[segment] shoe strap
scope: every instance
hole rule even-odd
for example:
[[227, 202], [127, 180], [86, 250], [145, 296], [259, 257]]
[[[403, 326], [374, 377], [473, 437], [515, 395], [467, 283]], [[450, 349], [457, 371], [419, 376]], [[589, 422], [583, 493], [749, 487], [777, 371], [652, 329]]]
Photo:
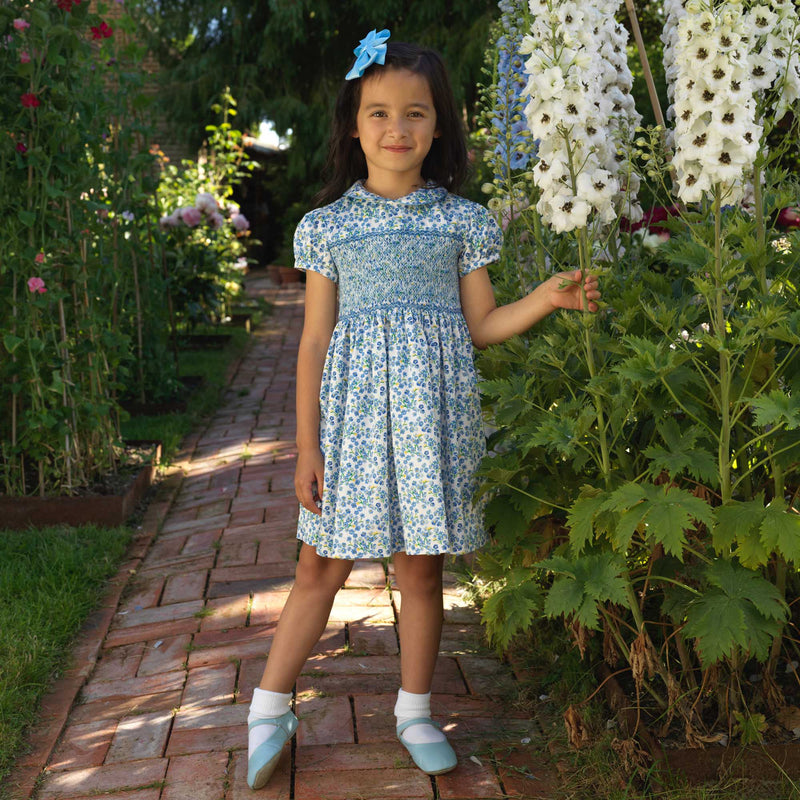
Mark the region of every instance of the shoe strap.
[[256, 727], [262, 725], [270, 725], [281, 728], [290, 736], [295, 731], [298, 725], [298, 719], [290, 710], [282, 715], [277, 717], [257, 719], [248, 724], [248, 731]]
[[441, 730], [441, 725], [434, 721], [429, 717], [419, 717], [408, 720], [397, 726], [396, 731], [398, 735], [402, 734], [406, 729], [412, 726], [421, 724], [428, 725]]

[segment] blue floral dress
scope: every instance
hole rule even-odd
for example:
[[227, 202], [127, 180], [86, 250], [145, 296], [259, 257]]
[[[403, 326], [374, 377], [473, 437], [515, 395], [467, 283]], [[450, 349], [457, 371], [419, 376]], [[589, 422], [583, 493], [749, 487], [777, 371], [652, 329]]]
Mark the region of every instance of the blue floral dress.
[[357, 182], [337, 201], [308, 213], [297, 226], [294, 242], [296, 268], [317, 272], [338, 284], [339, 315], [327, 352], [320, 392], [320, 442], [325, 468], [321, 517], [301, 507], [297, 535], [323, 556], [346, 559], [386, 557], [400, 551], [412, 554], [466, 553], [486, 543], [482, 506], [474, 503], [475, 472], [486, 450], [470, 335], [460, 307], [459, 277], [498, 259], [503, 237], [496, 223], [483, 207], [431, 183], [395, 201], [373, 194]]

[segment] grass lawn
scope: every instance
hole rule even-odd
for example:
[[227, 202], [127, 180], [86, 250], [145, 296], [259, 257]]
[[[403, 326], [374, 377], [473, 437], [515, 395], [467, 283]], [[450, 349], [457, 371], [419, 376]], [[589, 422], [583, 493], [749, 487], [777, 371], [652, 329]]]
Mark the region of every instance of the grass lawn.
[[79, 528], [57, 527], [19, 531], [0, 530], [0, 689], [0, 788], [4, 785], [15, 756], [23, 752], [25, 730], [36, 718], [40, 698], [68, 662], [70, 643], [102, 596], [107, 579], [115, 574], [132, 535], [132, 529], [84, 526]]

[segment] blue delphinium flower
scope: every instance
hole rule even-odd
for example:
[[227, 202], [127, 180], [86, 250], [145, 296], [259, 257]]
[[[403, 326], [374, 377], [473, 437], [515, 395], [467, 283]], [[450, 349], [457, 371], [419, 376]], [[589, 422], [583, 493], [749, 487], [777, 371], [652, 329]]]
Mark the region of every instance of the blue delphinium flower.
[[519, 51], [523, 36], [527, 11], [527, 0], [500, 0], [498, 6], [501, 11], [500, 25], [502, 32], [497, 41], [497, 61], [496, 98], [492, 120], [492, 132], [495, 142], [493, 164], [495, 177], [504, 181], [510, 179], [510, 171], [525, 168], [536, 149], [526, 123], [524, 112], [526, 100], [521, 97], [527, 80], [524, 70], [524, 60]]

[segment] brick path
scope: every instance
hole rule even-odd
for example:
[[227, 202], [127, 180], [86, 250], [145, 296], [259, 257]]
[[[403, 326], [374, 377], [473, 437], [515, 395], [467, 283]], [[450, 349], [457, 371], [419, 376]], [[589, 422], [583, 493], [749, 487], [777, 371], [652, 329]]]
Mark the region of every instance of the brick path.
[[254, 333], [254, 343], [230, 382], [224, 405], [205, 431], [193, 438], [193, 450], [182, 464], [183, 480], [160, 530], [126, 586], [96, 658], [53, 750], [35, 796], [39, 800], [85, 800], [99, 794], [116, 800], [237, 800], [241, 798], [352, 800], [402, 799], [481, 800], [506, 797], [549, 797], [547, 774], [527, 775], [509, 764], [520, 763], [518, 753], [499, 765], [487, 752], [486, 742], [542, 740], [537, 723], [518, 712], [503, 724], [496, 710], [496, 697], [513, 692], [513, 674], [485, 650], [478, 617], [448, 572], [442, 652], [434, 680], [434, 709], [461, 758], [457, 770], [433, 780], [416, 769], [395, 737], [392, 710], [400, 676], [396, 616], [400, 601], [390, 567], [381, 562], [359, 562], [338, 596], [326, 632], [297, 682], [296, 711], [302, 722], [294, 745], [285, 749], [280, 767], [267, 787], [255, 794], [246, 787], [246, 715], [253, 688], [258, 684], [273, 630], [291, 583], [295, 563], [297, 503], [293, 492], [294, 444], [294, 365], [302, 321], [302, 287], [271, 290], [258, 279], [249, 282], [249, 291], [269, 295], [275, 310]]

